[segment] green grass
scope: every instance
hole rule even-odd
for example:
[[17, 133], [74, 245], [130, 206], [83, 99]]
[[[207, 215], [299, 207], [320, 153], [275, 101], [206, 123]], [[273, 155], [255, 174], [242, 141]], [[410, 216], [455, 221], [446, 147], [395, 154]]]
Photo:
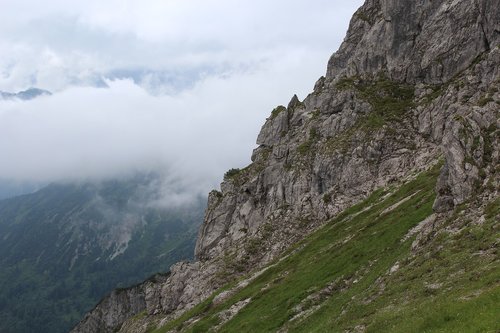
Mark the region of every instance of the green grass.
[[477, 104], [479, 105], [477, 106], [483, 107], [487, 105], [488, 103], [493, 102], [494, 102], [494, 100], [493, 98], [489, 96], [485, 96], [485, 97], [480, 98]]
[[312, 152], [313, 151], [312, 149], [314, 145], [318, 142], [320, 138], [320, 134], [317, 129], [313, 127], [313, 128], [310, 129], [309, 137], [308, 137], [307, 141], [306, 141], [297, 147], [297, 151], [300, 155], [305, 156]]
[[178, 318], [159, 328], [152, 330], [151, 333], [165, 333], [173, 329], [181, 329], [184, 322], [189, 319], [197, 316], [207, 311], [211, 304], [216, 294], [214, 294], [206, 300], [197, 305], [192, 309], [188, 311]]
[[224, 174], [224, 179], [228, 179], [233, 178], [237, 176], [241, 173], [242, 170], [238, 168], [233, 168], [229, 170]]
[[[495, 245], [499, 236], [498, 227], [499, 200], [494, 201], [485, 208], [486, 221], [482, 226], [466, 224], [460, 232], [453, 234], [439, 233], [417, 252], [412, 252], [410, 248], [413, 238], [401, 241], [410, 229], [432, 214], [432, 205], [435, 198], [434, 187], [439, 170], [439, 165], [390, 193], [382, 189], [375, 192], [365, 201], [346, 210], [322, 228], [291, 248], [280, 261], [217, 307], [209, 299], [174, 322], [154, 332], [166, 332], [174, 327], [183, 332], [205, 332], [220, 324], [218, 332], [274, 332], [284, 327], [290, 332], [343, 332], [362, 327], [368, 332], [496, 332], [500, 327], [497, 309], [500, 297], [498, 260]], [[252, 301], [229, 321], [222, 324], [218, 313], [249, 297]], [[300, 313], [311, 309], [310, 315], [291, 320]], [[401, 267], [392, 273], [388, 273], [397, 261]], [[199, 319], [193, 324], [182, 324], [193, 318]], [[488, 253], [482, 256], [477, 253]]]
[[373, 23], [369, 16], [366, 14], [362, 12], [358, 12], [357, 14], [356, 12], [356, 16], [361, 20], [366, 22], [371, 25], [373, 25]]
[[364, 80], [359, 77], [342, 78], [336, 85], [338, 90], [352, 89], [357, 92], [359, 97], [369, 103], [372, 107], [372, 111], [357, 122], [362, 128], [368, 130], [381, 127], [389, 122], [400, 122], [408, 110], [414, 106], [414, 94], [415, 90], [414, 86], [393, 81], [380, 74], [379, 76], [368, 80]]
[[[434, 195], [432, 189], [434, 182], [433, 177], [426, 175], [403, 187], [395, 194], [365, 211], [361, 211], [380, 199], [384, 193], [381, 191], [377, 192], [366, 202], [349, 210], [320, 231], [306, 239], [304, 249], [283, 261], [261, 278], [262, 282], [249, 287], [248, 294], [242, 293], [243, 298], [252, 297], [252, 302], [222, 328], [221, 332], [249, 332], [254, 329], [260, 332], [275, 331], [295, 315], [294, 307], [310, 294], [323, 288], [333, 281], [339, 280], [360, 279], [346, 292], [337, 294], [331, 308], [326, 306], [317, 313], [327, 312], [329, 317], [335, 312], [340, 313], [344, 304], [348, 304], [352, 296], [370, 284], [393, 264], [404, 247], [399, 242], [409, 229], [430, 214]], [[402, 215], [400, 211], [394, 211], [382, 216], [378, 216], [383, 210], [409, 195], [421, 190], [425, 185], [432, 190], [421, 192], [402, 205], [400, 209], [412, 210], [410, 214]], [[262, 287], [273, 280], [279, 281], [271, 288], [261, 292]], [[303, 328], [296, 326], [297, 331], [310, 331], [312, 327], [307, 323]], [[373, 263], [367, 274], [361, 274], [360, 270], [366, 269]], [[289, 273], [282, 279], [278, 278], [285, 272]], [[318, 323], [315, 318], [311, 323]], [[347, 243], [343, 242], [352, 237]]]
[[392, 312], [387, 311], [377, 316], [374, 324], [370, 326], [367, 332], [480, 332], [495, 332], [499, 327], [498, 312], [493, 311], [500, 303], [500, 288], [497, 288], [489, 290], [471, 300], [462, 300], [458, 297], [440, 297], [436, 299], [432, 298], [423, 302], [416, 307], [408, 307]]
[[422, 102], [424, 106], [427, 106], [437, 98], [445, 93], [448, 88], [448, 84], [440, 84], [436, 85], [429, 85], [426, 87], [432, 91], [424, 97]]
[[[360, 140], [365, 142], [373, 137], [374, 131], [383, 130], [385, 135], [394, 135], [398, 133], [394, 130], [402, 126], [390, 126], [395, 123], [401, 124], [411, 118], [407, 112], [416, 105], [414, 99], [415, 90], [413, 86], [406, 84], [392, 81], [381, 74], [375, 77], [369, 77], [363, 78], [359, 76], [347, 77], [340, 79], [336, 84], [337, 90], [349, 90], [355, 92], [358, 98], [366, 102], [371, 105], [371, 111], [364, 114], [360, 114], [354, 125], [339, 133], [332, 137], [327, 137], [324, 147], [325, 151], [329, 153], [340, 150], [344, 155], [353, 144], [359, 145]], [[298, 147], [298, 152], [302, 155], [306, 155], [311, 149], [311, 143], [308, 141]]]
[[491, 202], [486, 206], [484, 211], [487, 219], [493, 219], [496, 215], [500, 214], [500, 198], [497, 198], [497, 199]]
[[280, 113], [285, 112], [287, 111], [286, 107], [279, 105], [281, 106], [276, 107], [271, 113], [270, 120], [275, 119]]

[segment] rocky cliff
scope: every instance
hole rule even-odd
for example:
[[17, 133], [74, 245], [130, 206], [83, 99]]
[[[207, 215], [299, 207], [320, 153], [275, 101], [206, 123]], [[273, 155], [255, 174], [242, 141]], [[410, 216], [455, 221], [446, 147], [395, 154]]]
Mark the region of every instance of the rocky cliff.
[[[75, 328], [73, 332], [94, 332], [98, 326], [100, 331], [142, 332], [157, 325], [161, 326], [210, 296], [214, 290], [237, 277], [264, 266], [343, 210], [365, 198], [378, 188], [393, 186], [444, 160], [436, 188], [437, 197], [434, 203], [435, 225], [455, 208], [486, 189], [493, 196], [498, 195], [500, 103], [499, 95], [500, 17], [498, 0], [460, 0], [414, 1], [368, 0], [354, 15], [344, 42], [328, 63], [327, 73], [317, 81], [311, 94], [301, 102], [295, 95], [287, 106], [277, 106], [266, 121], [257, 139], [258, 148], [253, 152], [252, 163], [244, 169], [227, 171], [220, 191], [212, 191], [209, 195], [205, 220], [199, 233], [196, 249], [197, 262], [173, 265], [170, 277], [162, 282], [144, 285], [141, 296], [146, 300], [142, 306], [128, 310], [127, 316], [142, 315], [124, 322], [124, 316], [112, 316], [114, 309], [124, 307], [123, 301], [111, 298], [99, 305]], [[223, 293], [219, 298], [230, 297]]]

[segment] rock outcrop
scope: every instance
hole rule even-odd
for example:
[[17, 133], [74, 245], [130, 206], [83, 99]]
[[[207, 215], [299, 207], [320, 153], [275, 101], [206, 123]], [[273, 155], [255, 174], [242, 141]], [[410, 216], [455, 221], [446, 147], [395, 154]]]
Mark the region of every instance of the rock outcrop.
[[[436, 190], [438, 195], [433, 208], [439, 213], [446, 213], [472, 196], [479, 187], [488, 185], [492, 174], [499, 172], [499, 112], [500, 16], [497, 0], [455, 0], [419, 1], [367, 0], [365, 4], [355, 13], [342, 46], [330, 59], [326, 75], [318, 80], [312, 93], [301, 102], [295, 95], [287, 106], [278, 106], [266, 121], [257, 139], [258, 148], [253, 152], [251, 165], [242, 170], [232, 170], [226, 174], [220, 191], [212, 191], [209, 196], [205, 220], [200, 230], [196, 248], [197, 262], [173, 267], [171, 277], [161, 283], [155, 296], [159, 299], [145, 309], [150, 316], [135, 322], [116, 323], [112, 328], [127, 332], [145, 331], [148, 325], [162, 324], [208, 297], [217, 287], [241, 274], [265, 265], [293, 244], [342, 210], [364, 198], [376, 189], [408, 178], [444, 158], [444, 164]], [[88, 322], [104, 320], [98, 311], [89, 314], [79, 326], [86, 327]]]

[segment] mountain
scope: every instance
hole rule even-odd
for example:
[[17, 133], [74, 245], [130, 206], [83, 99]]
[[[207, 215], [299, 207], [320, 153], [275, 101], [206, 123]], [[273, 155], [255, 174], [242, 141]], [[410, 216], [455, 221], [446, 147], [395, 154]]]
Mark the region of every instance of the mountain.
[[75, 184], [52, 184], [34, 193], [0, 201], [0, 312], [0, 332], [67, 332], [97, 301], [116, 288], [128, 286], [140, 282], [156, 273], [166, 271], [171, 264], [180, 260], [192, 258], [197, 229], [202, 220], [205, 203], [201, 200], [179, 207], [163, 207], [146, 203], [152, 202], [155, 196], [158, 177], [149, 175], [122, 180]]
[[23, 101], [30, 100], [31, 100], [41, 96], [52, 95], [52, 93], [46, 90], [44, 90], [36, 88], [29, 88], [29, 89], [15, 93], [3, 92], [0, 91], [0, 99], [10, 100], [14, 99], [25, 100]]
[[12, 180], [4, 179], [0, 178], [0, 200], [1, 200], [18, 196], [25, 194], [32, 193], [39, 189], [43, 187], [43, 184], [35, 182], [30, 182], [28, 181], [24, 182]]
[[196, 261], [174, 264], [164, 279], [144, 282], [131, 288], [113, 292], [84, 317], [72, 332], [439, 332], [499, 331], [498, 308], [500, 293], [498, 245], [500, 220], [500, 38], [498, 0], [413, 1], [367, 0], [353, 16], [344, 42], [328, 63], [326, 75], [318, 80], [313, 91], [301, 102], [295, 95], [288, 105], [275, 108], [261, 129], [250, 166], [241, 170], [233, 169], [226, 173], [220, 191], [210, 192], [204, 221], [199, 232], [195, 251]]

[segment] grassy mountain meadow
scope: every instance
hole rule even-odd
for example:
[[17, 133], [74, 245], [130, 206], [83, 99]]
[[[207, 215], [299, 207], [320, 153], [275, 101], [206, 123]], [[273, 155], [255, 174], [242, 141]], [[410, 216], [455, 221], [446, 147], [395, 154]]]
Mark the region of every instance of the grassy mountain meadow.
[[139, 176], [129, 180], [104, 182], [97, 184], [52, 184], [34, 193], [0, 201], [0, 328], [0, 332], [66, 332], [103, 297], [115, 288], [130, 286], [143, 280], [156, 273], [168, 271], [170, 265], [180, 260], [192, 258], [197, 229], [202, 220], [205, 203], [200, 199], [180, 207], [162, 207], [143, 204], [152, 200], [151, 186], [157, 179], [151, 176]]
[[500, 301], [500, 267], [498, 253], [500, 198], [493, 200], [480, 209], [485, 218], [479, 225], [461, 218], [474, 209], [473, 201], [458, 207], [453, 215], [434, 237], [416, 239], [416, 234], [432, 227], [435, 216], [432, 209], [439, 166], [435, 167], [398, 186], [380, 189], [364, 201], [348, 209], [289, 250], [285, 255], [263, 270], [236, 281], [217, 291], [208, 299], [177, 319], [162, 327], [151, 326], [149, 332], [159, 333], [176, 332], [403, 332], [498, 332], [500, 328], [498, 308]]

